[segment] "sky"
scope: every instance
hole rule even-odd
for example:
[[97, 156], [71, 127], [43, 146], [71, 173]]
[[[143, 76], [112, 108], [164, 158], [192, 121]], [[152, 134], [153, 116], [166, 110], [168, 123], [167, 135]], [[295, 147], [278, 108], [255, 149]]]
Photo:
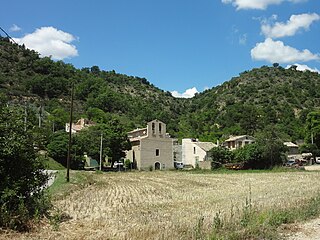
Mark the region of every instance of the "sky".
[[102, 0], [88, 1], [82, 0], [54, 1], [32, 0], [16, 0], [1, 2], [0, 26], [18, 43], [35, 50], [42, 56], [50, 56], [54, 60], [62, 60], [79, 68], [97, 66], [102, 70], [111, 70], [131, 76], [143, 77], [159, 88], [170, 92], [177, 97], [191, 97], [196, 93], [219, 85], [246, 70], [276, 63], [284, 67], [294, 64], [302, 71], [306, 69], [320, 72], [320, 0], [157, 0]]

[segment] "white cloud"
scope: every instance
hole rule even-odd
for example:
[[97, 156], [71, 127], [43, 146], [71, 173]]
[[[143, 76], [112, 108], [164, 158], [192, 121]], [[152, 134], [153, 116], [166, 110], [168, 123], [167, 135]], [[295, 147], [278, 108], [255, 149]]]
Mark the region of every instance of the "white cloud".
[[8, 30], [11, 32], [16, 32], [21, 31], [21, 28], [15, 24], [13, 24], [11, 28]]
[[269, 24], [262, 24], [261, 29], [262, 33], [267, 37], [274, 38], [278, 38], [288, 36], [292, 36], [296, 34], [299, 29], [301, 29], [308, 30], [313, 21], [315, 21], [320, 20], [320, 16], [318, 14], [314, 13], [312, 14], [308, 14], [292, 15], [289, 20], [285, 23], [279, 22], [275, 23], [273, 26]]
[[222, 0], [222, 3], [226, 4], [230, 4], [230, 3], [238, 9], [236, 10], [247, 9], [257, 9], [264, 10], [270, 5], [280, 4], [285, 1], [291, 2], [293, 3], [304, 2], [308, 0]]
[[194, 88], [187, 89], [184, 93], [180, 93], [177, 91], [173, 91], [170, 93], [174, 96], [172, 97], [181, 98], [190, 98], [194, 97], [195, 94], [198, 93], [198, 89], [197, 91], [196, 87], [192, 87]]
[[252, 59], [257, 60], [262, 60], [267, 61], [273, 63], [290, 63], [299, 61], [304, 62], [312, 60], [320, 60], [320, 55], [311, 53], [310, 51], [306, 49], [301, 51], [289, 46], [285, 46], [282, 41], [274, 41], [270, 38], [266, 38], [265, 42], [257, 43], [255, 47], [251, 51], [251, 55]]
[[78, 56], [78, 52], [75, 46], [71, 44], [75, 39], [75, 37], [69, 33], [59, 30], [53, 27], [41, 27], [40, 29], [36, 29], [36, 31], [30, 34], [28, 34], [21, 38], [13, 38], [19, 44], [25, 44], [26, 47], [34, 50], [38, 52], [43, 56], [52, 56], [53, 59], [60, 60], [71, 57]]
[[287, 67], [285, 68], [288, 69], [292, 66], [294, 65], [297, 66], [297, 70], [301, 71], [305, 71], [308, 70], [312, 72], [316, 72], [320, 74], [320, 70], [319, 70], [316, 68], [310, 68], [310, 67], [306, 65], [302, 65], [297, 63], [294, 64], [285, 66]]

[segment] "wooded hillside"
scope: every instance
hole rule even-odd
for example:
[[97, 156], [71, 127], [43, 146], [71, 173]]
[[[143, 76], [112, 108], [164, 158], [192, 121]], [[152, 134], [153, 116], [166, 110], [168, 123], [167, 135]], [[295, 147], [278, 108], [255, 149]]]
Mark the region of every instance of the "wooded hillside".
[[[167, 123], [169, 132], [176, 137], [195, 137], [201, 140], [212, 141], [225, 138], [230, 134], [249, 134], [253, 135], [271, 125], [275, 128], [283, 140], [296, 140], [305, 138], [305, 123], [307, 114], [320, 106], [320, 74], [308, 71], [304, 72], [298, 71], [293, 67], [289, 69], [285, 69], [275, 64], [270, 67], [265, 66], [247, 71], [218, 86], [198, 94], [193, 99], [176, 99], [168, 92], [163, 91], [152, 84], [145, 78], [130, 76], [100, 69], [96, 66], [80, 69], [74, 67], [61, 61], [56, 62], [47, 57], [42, 58], [35, 52], [18, 45], [10, 43], [5, 37], [0, 39], [0, 92], [9, 104], [26, 104], [35, 115], [41, 117], [44, 123], [55, 123], [55, 130], [63, 129], [64, 123], [68, 121], [68, 111], [72, 81], [75, 85], [75, 119], [83, 116], [97, 122], [104, 123], [113, 118], [117, 118], [124, 126], [125, 131], [138, 127], [145, 126], [146, 122], [156, 118]], [[34, 117], [33, 121], [36, 125], [38, 117]]]

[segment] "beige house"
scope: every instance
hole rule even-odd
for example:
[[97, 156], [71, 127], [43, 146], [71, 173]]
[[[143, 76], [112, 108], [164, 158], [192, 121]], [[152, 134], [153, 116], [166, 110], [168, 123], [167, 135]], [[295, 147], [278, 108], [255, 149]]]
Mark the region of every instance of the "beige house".
[[[187, 139], [182, 139], [182, 161], [185, 167], [186, 166], [190, 166], [194, 168], [198, 165], [199, 167], [204, 168], [211, 168], [211, 162], [208, 156], [208, 152], [214, 147], [217, 147], [217, 145], [211, 142], [200, 142], [196, 139], [189, 138]], [[208, 166], [206, 167], [204, 166], [206, 161], [207, 163], [208, 161]]]
[[284, 142], [284, 144], [288, 149], [288, 150], [287, 154], [290, 155], [295, 155], [299, 154], [299, 146], [297, 144], [290, 142]]
[[223, 144], [223, 146], [229, 149], [230, 150], [234, 150], [242, 147], [248, 144], [256, 143], [255, 142], [255, 138], [251, 136], [246, 135], [243, 135], [239, 136], [230, 136], [229, 139], [225, 140]]
[[[72, 124], [71, 134], [72, 133], [76, 133], [80, 131], [84, 128], [92, 126], [96, 125], [95, 124], [94, 122], [87, 119], [82, 118], [77, 121], [77, 122]], [[68, 124], [67, 122], [65, 128], [66, 132], [69, 132], [70, 126], [69, 122]]]
[[147, 128], [139, 129], [135, 130], [128, 133], [128, 137], [130, 141], [132, 146], [131, 150], [126, 152], [126, 158], [130, 160], [135, 165], [138, 170], [148, 170], [151, 168], [157, 170], [172, 169], [174, 168], [173, 157], [173, 140], [166, 132], [166, 124], [158, 120], [153, 120], [147, 124]]

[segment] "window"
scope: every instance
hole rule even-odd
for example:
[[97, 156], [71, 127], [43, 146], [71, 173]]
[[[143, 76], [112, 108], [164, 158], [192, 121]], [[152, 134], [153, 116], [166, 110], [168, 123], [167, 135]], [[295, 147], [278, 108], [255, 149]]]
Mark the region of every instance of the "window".
[[196, 154], [196, 147], [193, 148], [193, 153]]
[[156, 156], [160, 156], [160, 150], [158, 149], [156, 149]]
[[159, 124], [159, 132], [161, 135], [162, 127], [161, 123], [159, 123]]
[[152, 123], [152, 133], [155, 134], [155, 123]]

